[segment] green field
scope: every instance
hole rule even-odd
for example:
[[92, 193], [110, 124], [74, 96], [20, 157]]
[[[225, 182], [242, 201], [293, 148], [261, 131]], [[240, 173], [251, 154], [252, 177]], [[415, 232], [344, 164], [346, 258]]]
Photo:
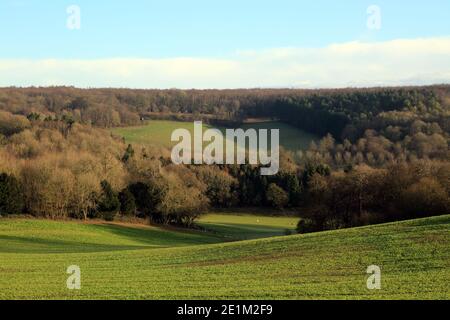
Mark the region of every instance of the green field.
[[299, 218], [293, 217], [280, 217], [264, 216], [252, 214], [243, 214], [237, 213], [219, 214], [215, 213], [204, 216], [200, 219], [198, 224], [207, 230], [227, 238], [235, 240], [245, 240], [278, 236], [285, 235], [287, 231], [294, 234]]
[[[216, 229], [214, 233], [169, 231], [153, 227], [101, 223], [59, 222], [40, 220], [0, 220], [0, 299], [209, 299], [265, 299], [384, 299], [388, 298], [431, 299], [450, 299], [450, 216], [445, 216], [374, 226], [304, 235], [296, 235], [230, 242], [228, 236], [242, 232], [220, 229], [221, 224], [243, 230], [257, 228], [267, 222], [255, 222], [254, 216], [211, 215], [200, 222]], [[366, 268], [371, 264], [380, 265], [382, 272], [382, 290], [368, 290], [366, 286]], [[66, 268], [72, 264], [81, 267], [81, 290], [67, 290], [66, 285]], [[282, 231], [291, 224], [285, 220], [279, 220], [278, 226]], [[258, 237], [259, 230], [251, 237]]]
[[[177, 144], [171, 141], [171, 135], [174, 130], [181, 128], [189, 130], [193, 136], [193, 122], [188, 122], [157, 120], [152, 120], [148, 125], [142, 126], [115, 128], [111, 131], [116, 135], [124, 137], [127, 143], [134, 143], [155, 145], [169, 148]], [[250, 128], [259, 129], [280, 129], [280, 145], [291, 151], [303, 150], [309, 147], [312, 140], [317, 140], [317, 136], [305, 132], [287, 124], [279, 122], [263, 122], [259, 123], [244, 124], [240, 127], [245, 130]], [[203, 129], [213, 128], [209, 125], [203, 124]], [[224, 128], [219, 128], [217, 128], [224, 132]]]
[[291, 151], [304, 150], [308, 149], [312, 141], [317, 141], [320, 139], [315, 135], [311, 134], [296, 128], [288, 124], [280, 122], [262, 122], [258, 123], [244, 124], [242, 127], [244, 130], [249, 128], [260, 129], [280, 129], [280, 145], [286, 149]]

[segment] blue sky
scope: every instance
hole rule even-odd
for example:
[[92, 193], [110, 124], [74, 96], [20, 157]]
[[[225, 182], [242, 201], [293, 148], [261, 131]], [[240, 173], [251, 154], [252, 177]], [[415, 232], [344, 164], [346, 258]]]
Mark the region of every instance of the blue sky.
[[[157, 1], [131, 0], [124, 1], [90, 0], [56, 1], [46, 0], [0, 0], [0, 57], [3, 61], [14, 60], [38, 60], [54, 59], [60, 62], [71, 60], [95, 61], [115, 58], [126, 59], [152, 59], [157, 60], [185, 58], [241, 61], [242, 57], [236, 58], [236, 53], [249, 51], [262, 53], [283, 48], [326, 48], [334, 44], [359, 43], [385, 43], [396, 40], [437, 39], [447, 39], [450, 35], [450, 0], [413, 1], [393, 0], [298, 1], [290, 0], [267, 1], [263, 0], [230, 0], [224, 1], [202, 0], [178, 1], [172, 0]], [[307, 75], [297, 82], [287, 78], [261, 84], [255, 72], [254, 82], [250, 79], [241, 85], [250, 86], [295, 86], [309, 81]], [[66, 10], [69, 5], [78, 5], [81, 10], [81, 30], [69, 30], [66, 26], [67, 15]], [[381, 10], [381, 30], [371, 30], [367, 28], [367, 8], [371, 5], [377, 5]], [[58, 80], [59, 75], [53, 75], [44, 83], [89, 85], [78, 78]], [[22, 81], [18, 77], [10, 83], [0, 75], [0, 85], [31, 85], [24, 72]], [[141, 84], [135, 79], [132, 85], [142, 87], [158, 84], [157, 79]], [[180, 83], [175, 76], [173, 83], [164, 82], [164, 86], [190, 86], [184, 82]], [[100, 79], [91, 86], [117, 85], [122, 82], [110, 84]], [[309, 83], [313, 86], [334, 85], [318, 80]], [[217, 85], [223, 87], [233, 86], [231, 82]], [[446, 79], [446, 73], [440, 75], [436, 80]], [[447, 55], [446, 50], [438, 52], [438, 56]], [[307, 57], [305, 64], [309, 63], [312, 57]], [[206, 78], [201, 83], [206, 84], [210, 81]], [[447, 70], [447, 64], [439, 68]], [[412, 75], [402, 77], [411, 79]], [[268, 66], [262, 63], [261, 68]]]

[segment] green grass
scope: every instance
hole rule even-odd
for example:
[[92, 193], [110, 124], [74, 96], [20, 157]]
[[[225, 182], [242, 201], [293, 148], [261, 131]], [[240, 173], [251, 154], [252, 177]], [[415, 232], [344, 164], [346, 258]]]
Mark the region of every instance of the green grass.
[[[193, 122], [168, 121], [164, 120], [152, 120], [148, 125], [140, 126], [116, 128], [112, 129], [112, 132], [117, 135], [124, 137], [127, 143], [131, 143], [148, 144], [170, 148], [176, 144], [176, 142], [171, 142], [171, 133], [177, 129], [186, 129], [190, 131], [193, 138], [194, 127]], [[204, 131], [213, 127], [203, 124]]]
[[221, 214], [213, 213], [215, 214], [209, 214], [201, 218], [198, 223], [202, 227], [215, 233], [234, 240], [244, 240], [269, 237], [285, 235], [286, 231], [294, 234], [299, 218], [295, 217], [276, 217], [248, 214], [233, 213]]
[[[132, 143], [147, 144], [169, 148], [173, 147], [177, 143], [171, 142], [171, 135], [174, 130], [181, 128], [189, 130], [193, 138], [193, 122], [188, 122], [157, 120], [153, 120], [147, 125], [143, 126], [115, 128], [111, 131], [116, 135], [124, 137], [127, 143]], [[307, 149], [312, 140], [317, 140], [317, 136], [305, 132], [287, 124], [279, 122], [263, 122], [259, 123], [244, 124], [240, 127], [245, 130], [250, 128], [259, 129], [280, 129], [280, 145], [289, 150], [295, 151]], [[203, 124], [204, 131], [205, 130], [213, 127], [209, 125]], [[219, 128], [223, 133], [225, 128]]]
[[308, 149], [312, 141], [317, 141], [320, 139], [315, 135], [311, 134], [296, 128], [288, 124], [280, 122], [261, 122], [259, 123], [244, 124], [242, 127], [244, 130], [249, 128], [253, 128], [257, 130], [262, 129], [279, 129], [280, 135], [280, 145], [286, 149], [291, 151], [304, 150]]
[[188, 232], [179, 232], [143, 225], [124, 225], [109, 223], [86, 223], [39, 220], [9, 220], [0, 220], [0, 253], [72, 253], [114, 251], [148, 248], [163, 248], [223, 242], [223, 238], [217, 235]]
[[[233, 242], [213, 243], [221, 240], [215, 235], [204, 233], [188, 233], [162, 230], [157, 228], [35, 220], [0, 220], [0, 299], [204, 299], [265, 299], [387, 299], [450, 299], [450, 215], [431, 218], [374, 226], [304, 235], [297, 235]], [[366, 268], [373, 264], [380, 265], [382, 272], [382, 289], [373, 291], [366, 288]], [[66, 289], [67, 267], [75, 264], [81, 267], [82, 290], [70, 290]], [[216, 214], [205, 219], [213, 223], [222, 222]], [[249, 224], [248, 217], [238, 217], [245, 224]], [[280, 222], [280, 227], [284, 227], [286, 222]]]

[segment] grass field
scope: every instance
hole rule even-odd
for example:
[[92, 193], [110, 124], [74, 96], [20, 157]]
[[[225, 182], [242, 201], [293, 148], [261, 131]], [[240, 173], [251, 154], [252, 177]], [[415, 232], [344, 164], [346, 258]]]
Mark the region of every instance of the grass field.
[[258, 123], [254, 123], [241, 125], [243, 129], [253, 128], [257, 130], [262, 129], [280, 129], [280, 145], [286, 149], [291, 151], [304, 150], [308, 149], [312, 141], [317, 141], [320, 139], [315, 135], [311, 134], [296, 128], [288, 124], [280, 122], [262, 122]]
[[[127, 143], [133, 143], [148, 144], [166, 147], [168, 148], [174, 146], [177, 142], [171, 142], [171, 135], [174, 130], [182, 128], [190, 131], [193, 138], [194, 127], [193, 123], [189, 122], [158, 120], [151, 120], [149, 124], [144, 126], [124, 127], [112, 129], [112, 132], [117, 135], [124, 137]], [[213, 128], [205, 124], [203, 126], [204, 130], [211, 128]]]
[[286, 235], [287, 231], [294, 234], [299, 218], [293, 217], [276, 217], [251, 214], [233, 213], [221, 214], [216, 213], [212, 214], [209, 214], [201, 218], [198, 224], [204, 228], [224, 237], [235, 240], [245, 240]]
[[[124, 137], [127, 143], [133, 143], [148, 144], [170, 148], [176, 144], [170, 141], [172, 132], [177, 129], [182, 128], [189, 130], [193, 137], [193, 122], [168, 121], [160, 120], [152, 120], [148, 125], [132, 127], [115, 128], [111, 131], [116, 135]], [[244, 124], [240, 127], [245, 130], [250, 128], [259, 129], [280, 129], [280, 145], [289, 150], [293, 151], [307, 149], [312, 140], [317, 140], [317, 136], [307, 133], [289, 125], [279, 122], [263, 122], [259, 123]], [[204, 130], [211, 128], [209, 125], [203, 124]], [[224, 128], [217, 128], [223, 131], [224, 133]]]
[[[388, 298], [433, 299], [450, 299], [450, 215], [389, 224], [303, 235], [297, 235], [231, 242], [226, 242], [221, 233], [190, 233], [162, 230], [154, 227], [31, 220], [0, 220], [0, 299], [7, 299], [188, 299], [267, 298], [282, 299], [383, 299]], [[382, 290], [370, 290], [366, 289], [367, 267], [373, 264], [380, 265], [382, 272]], [[249, 217], [241, 216], [230, 222], [233, 216], [204, 218], [203, 224], [230, 224], [242, 225], [256, 224]], [[71, 265], [78, 265], [81, 269], [81, 290], [68, 290], [66, 268]], [[289, 223], [282, 221], [279, 225], [283, 230]]]

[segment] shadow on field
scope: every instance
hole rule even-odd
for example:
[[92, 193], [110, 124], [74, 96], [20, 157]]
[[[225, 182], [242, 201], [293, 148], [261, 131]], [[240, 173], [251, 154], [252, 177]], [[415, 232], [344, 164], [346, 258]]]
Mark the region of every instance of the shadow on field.
[[253, 239], [274, 237], [279, 236], [286, 235], [286, 231], [289, 230], [290, 234], [294, 234], [296, 230], [292, 229], [279, 227], [275, 227], [264, 225], [247, 224], [237, 223], [227, 223], [205, 222], [200, 222], [197, 224], [209, 231], [214, 232], [235, 240], [248, 240]]
[[32, 254], [55, 253], [81, 253], [104, 252], [110, 251], [131, 250], [146, 248], [149, 248], [146, 246], [132, 245], [113, 245], [89, 243], [59, 240], [50, 240], [39, 238], [0, 235], [0, 253], [21, 253]]
[[104, 224], [96, 226], [101, 230], [105, 231], [120, 237], [120, 238], [130, 240], [137, 243], [137, 245], [141, 245], [163, 247], [185, 246], [189, 245], [214, 243], [221, 242], [218, 238], [210, 235], [195, 233], [197, 232], [167, 230], [156, 228], [150, 228], [128, 227], [111, 224]]
[[91, 237], [87, 238], [83, 238], [83, 233], [79, 234], [78, 238], [71, 235], [71, 239], [49, 239], [45, 237], [41, 238], [37, 236], [30, 237], [22, 236], [0, 235], [0, 253], [25, 253], [29, 254], [56, 253], [85, 253], [115, 251], [160, 248], [175, 247], [222, 242], [224, 240], [211, 235], [189, 232], [177, 232], [168, 230], [146, 227], [129, 227], [120, 225], [108, 224], [99, 224], [97, 225], [90, 225], [91, 232], [98, 232], [99, 240], [100, 243], [95, 243], [96, 239]]

